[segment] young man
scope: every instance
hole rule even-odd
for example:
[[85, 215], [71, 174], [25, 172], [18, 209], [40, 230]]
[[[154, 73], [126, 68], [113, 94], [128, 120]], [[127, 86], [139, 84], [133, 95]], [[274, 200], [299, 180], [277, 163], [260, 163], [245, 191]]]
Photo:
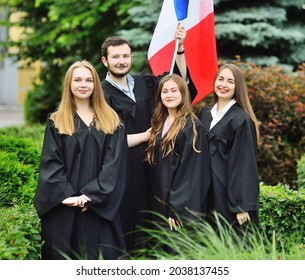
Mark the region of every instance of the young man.
[[[137, 230], [137, 226], [146, 226], [147, 215], [144, 211], [150, 210], [149, 181], [149, 167], [148, 163], [144, 161], [144, 154], [150, 133], [151, 119], [153, 113], [158, 85], [161, 78], [169, 73], [166, 72], [157, 77], [149, 73], [128, 74], [132, 65], [132, 51], [130, 43], [126, 40], [120, 37], [108, 37], [102, 45], [102, 62], [108, 70], [106, 78], [102, 83], [102, 87], [107, 101], [112, 108], [116, 111], [125, 125], [127, 134], [128, 148], [127, 179], [125, 192], [120, 209], [127, 250], [130, 252], [134, 249], [139, 248], [144, 245], [140, 241], [145, 236], [142, 231]], [[187, 81], [192, 101], [197, 94], [196, 88], [192, 81], [188, 70], [186, 64], [184, 53], [184, 42], [186, 35], [186, 30], [182, 24], [178, 24], [174, 37], [179, 41], [174, 72], [181, 76]]]

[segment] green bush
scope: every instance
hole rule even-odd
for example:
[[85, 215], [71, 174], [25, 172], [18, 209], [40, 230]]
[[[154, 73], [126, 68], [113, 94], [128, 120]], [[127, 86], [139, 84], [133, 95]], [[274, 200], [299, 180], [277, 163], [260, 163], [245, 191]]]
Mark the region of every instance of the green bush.
[[18, 203], [21, 204], [31, 204], [33, 200], [34, 191], [36, 187], [37, 181], [37, 172], [33, 166], [20, 163], [18, 158], [16, 154], [3, 151], [0, 150], [0, 203], [1, 207], [7, 207], [12, 206]]
[[0, 128], [0, 135], [3, 135], [8, 137], [21, 138], [25, 138], [31, 140], [33, 146], [37, 147], [40, 151], [41, 149], [44, 132], [45, 127], [45, 123], [43, 124], [28, 125], [16, 126], [11, 126], [3, 128]]
[[14, 126], [0, 129], [0, 200], [1, 206], [11, 206], [17, 203], [32, 203], [34, 190], [36, 187], [38, 176], [38, 170], [43, 137], [44, 125], [37, 125], [29, 126], [25, 125], [20, 127]]
[[38, 175], [38, 168], [44, 129], [45, 125], [36, 125], [26, 126], [16, 127], [12, 126], [7, 128], [0, 129], [0, 259], [5, 260], [31, 260], [40, 259], [40, 249], [41, 245], [40, 236], [40, 225], [39, 220], [33, 205], [33, 199], [37, 183]]
[[5, 151], [9, 153], [14, 153], [17, 155], [18, 159], [22, 164], [26, 164], [30, 165], [38, 171], [38, 169], [40, 158], [40, 153], [41, 153], [38, 149], [38, 147], [33, 146], [33, 140], [24, 138], [16, 138], [12, 136], [10, 136], [0, 135], [0, 151]]
[[282, 244], [277, 244], [288, 249], [293, 243], [300, 244], [305, 244], [305, 190], [296, 191], [288, 188], [281, 184], [274, 186], [267, 186], [262, 183], [260, 187], [261, 191], [259, 206], [260, 208], [260, 222], [263, 229], [271, 239], [275, 232], [276, 238]]
[[297, 162], [297, 181], [298, 189], [305, 189], [305, 153]]
[[[34, 139], [36, 138], [18, 138], [15, 136], [0, 134], [0, 150], [3, 150], [9, 152], [15, 152], [17, 155], [20, 161], [21, 162], [25, 164], [30, 164], [34, 167], [38, 167], [40, 159], [41, 148], [41, 142]], [[39, 137], [39, 141], [41, 136], [40, 134], [35, 137], [37, 137]]]
[[34, 208], [30, 205], [15, 205], [14, 207], [6, 208], [1, 208], [0, 215], [0, 260], [40, 260], [40, 255], [41, 242], [40, 239], [40, 223]]
[[275, 185], [279, 183], [287, 184], [291, 188], [296, 188], [297, 175], [296, 174], [297, 161], [301, 156], [305, 149], [305, 68], [300, 69], [300, 71], [293, 73], [286, 73], [282, 68], [275, 66], [266, 68], [262, 68], [249, 64], [248, 65], [245, 72], [249, 90], [249, 94], [254, 111], [260, 123], [260, 128], [262, 139], [258, 155], [258, 161], [259, 169], [262, 181], [269, 185]]

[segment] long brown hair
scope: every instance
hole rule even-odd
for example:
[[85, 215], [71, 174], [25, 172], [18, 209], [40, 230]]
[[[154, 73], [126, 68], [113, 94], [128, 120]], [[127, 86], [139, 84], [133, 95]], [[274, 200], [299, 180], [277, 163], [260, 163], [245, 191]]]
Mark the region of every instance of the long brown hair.
[[[248, 90], [246, 82], [243, 74], [239, 68], [236, 65], [232, 64], [223, 64], [218, 70], [214, 78], [214, 85], [221, 71], [225, 69], [229, 69], [232, 73], [234, 77], [235, 81], [235, 89], [233, 98], [235, 98], [240, 107], [242, 107], [249, 115], [254, 125], [256, 134], [256, 141], [257, 147], [259, 144], [260, 135], [259, 130], [259, 124], [257, 119], [253, 111], [248, 95]], [[214, 100], [215, 104], [218, 100], [218, 97], [214, 91]]]
[[93, 78], [94, 86], [94, 90], [90, 98], [90, 104], [92, 107], [95, 114], [96, 125], [96, 129], [102, 131], [107, 134], [112, 134], [121, 124], [120, 120], [117, 114], [107, 103], [105, 99], [103, 91], [101, 85], [100, 80], [96, 71], [92, 64], [85, 60], [81, 61], [78, 61], [72, 64], [68, 69], [66, 73], [65, 77], [63, 81], [63, 88], [61, 100], [57, 111], [52, 114], [50, 118], [54, 121], [55, 126], [58, 130], [60, 134], [72, 135], [75, 131], [74, 123], [73, 119], [76, 108], [73, 93], [72, 95], [71, 87], [72, 77], [74, 69], [81, 67], [87, 68], [91, 71]]
[[155, 155], [154, 155], [156, 143], [157, 136], [162, 133], [163, 127], [165, 121], [168, 116], [168, 109], [163, 104], [161, 100], [161, 93], [165, 82], [172, 80], [176, 83], [180, 92], [182, 96], [181, 102], [176, 109], [176, 117], [170, 128], [168, 132], [163, 138], [161, 142], [161, 149], [163, 157], [167, 156], [174, 148], [176, 139], [178, 134], [181, 129], [185, 126], [187, 118], [190, 117], [193, 127], [193, 148], [196, 152], [200, 152], [195, 146], [198, 135], [195, 125], [195, 121], [196, 117], [191, 106], [190, 94], [186, 83], [183, 78], [175, 74], [169, 74], [162, 79], [158, 87], [156, 99], [156, 105], [153, 116], [152, 115], [151, 126], [152, 128], [151, 133], [146, 150], [146, 160], [151, 164], [155, 163]]

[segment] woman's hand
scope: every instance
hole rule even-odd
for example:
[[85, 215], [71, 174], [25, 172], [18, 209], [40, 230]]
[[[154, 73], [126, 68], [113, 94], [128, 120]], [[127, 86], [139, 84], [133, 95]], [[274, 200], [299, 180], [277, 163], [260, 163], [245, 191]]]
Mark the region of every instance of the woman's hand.
[[174, 219], [170, 217], [168, 219], [169, 226], [172, 231], [172, 227], [173, 228], [176, 230], [182, 226], [182, 223], [177, 220]]
[[240, 213], [236, 213], [236, 217], [239, 224], [242, 225], [248, 221], [250, 221], [250, 217], [248, 212], [238, 212]]
[[91, 199], [85, 195], [79, 195], [81, 196], [77, 196], [69, 197], [67, 198], [62, 201], [63, 204], [72, 207], [79, 207], [83, 208], [82, 211], [83, 212], [85, 212], [88, 208], [88, 207], [84, 205], [89, 201], [91, 201]]

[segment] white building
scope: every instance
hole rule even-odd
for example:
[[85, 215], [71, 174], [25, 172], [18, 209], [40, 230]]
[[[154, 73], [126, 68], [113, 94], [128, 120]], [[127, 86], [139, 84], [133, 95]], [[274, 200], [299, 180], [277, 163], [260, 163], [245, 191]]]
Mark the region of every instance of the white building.
[[[23, 67], [22, 62], [14, 63], [10, 58], [6, 58], [0, 62], [0, 106], [3, 105], [13, 106], [18, 105], [22, 105], [26, 97], [27, 92], [31, 89], [33, 80], [38, 72], [39, 70], [39, 64], [28, 67]], [[0, 26], [0, 41], [6, 41], [8, 37], [16, 38], [21, 32], [14, 28], [9, 29], [4, 26]], [[7, 14], [5, 11], [0, 11], [0, 18], [5, 18]], [[0, 52], [4, 52], [8, 50], [0, 48]], [[15, 19], [19, 15], [14, 15]]]

